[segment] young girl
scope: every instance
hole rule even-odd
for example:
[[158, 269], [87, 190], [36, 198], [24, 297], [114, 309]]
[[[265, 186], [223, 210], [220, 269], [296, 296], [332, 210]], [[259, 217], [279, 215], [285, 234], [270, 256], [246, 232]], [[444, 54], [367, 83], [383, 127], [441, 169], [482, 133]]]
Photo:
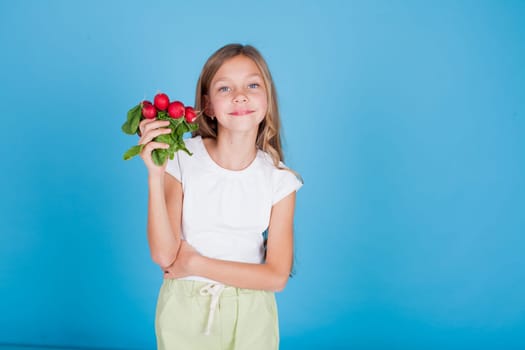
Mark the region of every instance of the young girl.
[[164, 271], [164, 280], [159, 294], [156, 317], [156, 333], [158, 349], [251, 349], [278, 349], [279, 339], [277, 312], [274, 293], [284, 288], [291, 272], [293, 257], [293, 220], [296, 192], [303, 184], [295, 173], [284, 166], [280, 135], [280, 122], [275, 88], [265, 60], [254, 47], [232, 44], [217, 50], [205, 64], [197, 84], [195, 109], [204, 111], [198, 120], [199, 128], [185, 143], [192, 156], [180, 151], [162, 167], [156, 166], [151, 159], [151, 150], [158, 148], [168, 148], [166, 144], [151, 141], [155, 136], [170, 132], [166, 121], [144, 120], [140, 123], [141, 137], [138, 144], [146, 144], [141, 155], [149, 171], [148, 239], [152, 258]]

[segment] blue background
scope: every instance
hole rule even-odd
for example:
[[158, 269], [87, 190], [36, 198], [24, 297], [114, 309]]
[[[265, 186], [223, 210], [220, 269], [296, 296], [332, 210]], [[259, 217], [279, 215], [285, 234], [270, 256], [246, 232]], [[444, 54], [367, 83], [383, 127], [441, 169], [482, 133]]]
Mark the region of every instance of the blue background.
[[147, 170], [139, 158], [124, 163], [121, 154], [138, 140], [121, 132], [128, 108], [159, 91], [193, 104], [195, 84], [205, 59], [221, 46], [234, 41], [258, 46], [270, 65], [279, 93], [285, 139], [286, 163], [304, 176], [305, 186], [299, 191], [296, 215], [297, 274], [279, 296], [282, 349], [517, 349], [525, 346], [525, 1], [503, 1], [201, 1], [197, 2], [175, 1], [1, 1], [0, 6], [1, 153], [0, 192], [0, 343], [138, 349], [154, 349], [154, 310], [161, 274], [150, 258], [146, 240]]

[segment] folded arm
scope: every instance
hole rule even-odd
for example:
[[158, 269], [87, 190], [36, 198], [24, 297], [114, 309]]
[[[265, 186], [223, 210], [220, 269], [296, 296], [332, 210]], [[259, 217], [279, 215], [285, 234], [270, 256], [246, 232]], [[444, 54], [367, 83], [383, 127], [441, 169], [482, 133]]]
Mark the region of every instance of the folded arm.
[[235, 262], [208, 258], [199, 254], [186, 242], [182, 241], [177, 258], [173, 264], [165, 270], [165, 278], [178, 278], [190, 275], [197, 275], [217, 281], [224, 284], [241, 288], [276, 291], [284, 289], [291, 271], [293, 259], [293, 220], [295, 204], [295, 191], [275, 204], [272, 208], [268, 233], [266, 260], [264, 264], [255, 264]]

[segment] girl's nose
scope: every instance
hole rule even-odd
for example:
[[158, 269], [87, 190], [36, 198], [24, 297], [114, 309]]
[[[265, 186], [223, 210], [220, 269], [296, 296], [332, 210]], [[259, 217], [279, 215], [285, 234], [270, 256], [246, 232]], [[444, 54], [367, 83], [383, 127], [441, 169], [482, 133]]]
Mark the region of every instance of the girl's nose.
[[237, 94], [234, 98], [233, 102], [236, 103], [242, 103], [247, 102], [247, 96], [241, 93], [239, 94]]

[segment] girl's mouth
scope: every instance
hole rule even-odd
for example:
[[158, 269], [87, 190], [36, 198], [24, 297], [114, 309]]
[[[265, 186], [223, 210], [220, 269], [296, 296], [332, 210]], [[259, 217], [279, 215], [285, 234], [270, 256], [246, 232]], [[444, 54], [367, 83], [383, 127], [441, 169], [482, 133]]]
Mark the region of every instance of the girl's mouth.
[[237, 110], [236, 110], [230, 113], [229, 114], [229, 115], [234, 116], [242, 116], [253, 113], [254, 112], [253, 110], [241, 109]]

